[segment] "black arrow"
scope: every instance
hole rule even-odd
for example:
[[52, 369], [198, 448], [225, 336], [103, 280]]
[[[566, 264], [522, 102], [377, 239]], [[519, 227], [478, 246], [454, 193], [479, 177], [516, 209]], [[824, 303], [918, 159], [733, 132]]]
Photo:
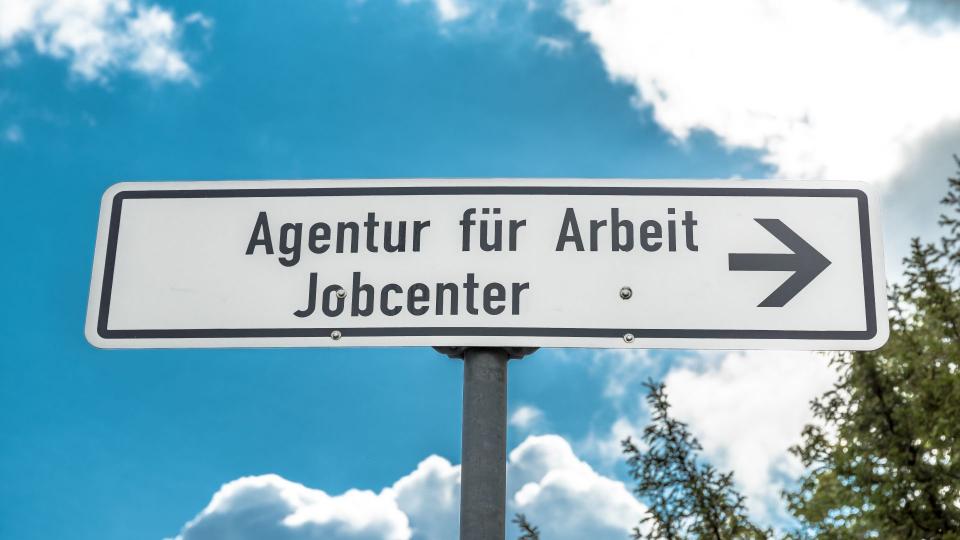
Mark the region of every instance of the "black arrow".
[[794, 297], [831, 264], [829, 260], [778, 219], [754, 219], [758, 223], [790, 249], [793, 253], [785, 254], [751, 254], [733, 253], [729, 254], [729, 271], [793, 271], [794, 273], [764, 300], [757, 307], [782, 307]]

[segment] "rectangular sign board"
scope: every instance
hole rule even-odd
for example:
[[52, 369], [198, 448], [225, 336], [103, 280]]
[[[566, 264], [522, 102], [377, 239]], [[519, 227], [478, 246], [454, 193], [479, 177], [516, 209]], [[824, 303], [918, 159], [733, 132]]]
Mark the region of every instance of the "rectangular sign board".
[[888, 335], [881, 235], [875, 205], [865, 184], [847, 182], [570, 180], [526, 179], [442, 180], [373, 180], [122, 183], [112, 186], [103, 196], [86, 327], [88, 341], [102, 348], [191, 347], [481, 346], [850, 350], [877, 349]]

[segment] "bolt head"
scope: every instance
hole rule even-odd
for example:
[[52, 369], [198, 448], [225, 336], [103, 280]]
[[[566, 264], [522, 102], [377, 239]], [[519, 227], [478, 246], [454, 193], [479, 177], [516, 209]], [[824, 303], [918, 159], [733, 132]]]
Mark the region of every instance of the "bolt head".
[[336, 292], [336, 296], [341, 299], [345, 298], [347, 294], [345, 290], [343, 289], [338, 289]]
[[623, 338], [626, 343], [632, 343], [635, 339], [634, 335], [630, 333], [625, 333], [627, 334], [624, 334]]
[[339, 340], [342, 336], [342, 335], [341, 331], [337, 330], [333, 330], [330, 335], [330, 337], [334, 340]]
[[633, 293], [631, 288], [627, 286], [625, 286], [620, 289], [619, 294], [619, 295], [622, 299], [626, 300], [631, 298]]

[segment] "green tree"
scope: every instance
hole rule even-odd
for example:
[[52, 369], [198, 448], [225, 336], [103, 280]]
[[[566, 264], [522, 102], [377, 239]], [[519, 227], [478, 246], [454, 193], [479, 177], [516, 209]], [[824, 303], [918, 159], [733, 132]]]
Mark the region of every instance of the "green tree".
[[944, 236], [938, 244], [925, 244], [915, 239], [905, 263], [905, 283], [890, 289], [890, 340], [878, 351], [835, 354], [832, 361], [840, 376], [835, 386], [811, 404], [817, 422], [804, 428], [801, 444], [791, 449], [808, 469], [796, 490], [785, 494], [788, 506], [801, 524], [792, 536], [799, 538], [896, 538], [901, 539], [960, 538], [960, 316], [960, 291], [957, 280], [960, 264], [960, 179], [951, 177], [947, 196], [942, 201], [947, 209], [940, 220]]
[[621, 442], [631, 477], [638, 482], [633, 491], [641, 501], [647, 504], [647, 515], [633, 531], [634, 539], [707, 539], [716, 540], [739, 539], [763, 539], [771, 536], [771, 532], [760, 528], [749, 520], [744, 498], [734, 487], [732, 472], [722, 473], [700, 460], [701, 445], [689, 432], [686, 425], [670, 416], [668, 400], [662, 383], [656, 383], [651, 380], [645, 383], [648, 392], [647, 399], [652, 415], [651, 421], [644, 429], [641, 447], [628, 438]]

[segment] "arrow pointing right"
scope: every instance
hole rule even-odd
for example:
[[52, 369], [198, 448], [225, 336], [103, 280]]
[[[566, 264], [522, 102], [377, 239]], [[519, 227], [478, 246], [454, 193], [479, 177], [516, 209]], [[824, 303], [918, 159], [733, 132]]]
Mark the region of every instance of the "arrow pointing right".
[[793, 271], [794, 273], [757, 306], [760, 307], [782, 307], [794, 297], [832, 263], [779, 219], [762, 219], [756, 218], [757, 222], [793, 252], [788, 254], [751, 254], [733, 253], [729, 254], [729, 271]]

